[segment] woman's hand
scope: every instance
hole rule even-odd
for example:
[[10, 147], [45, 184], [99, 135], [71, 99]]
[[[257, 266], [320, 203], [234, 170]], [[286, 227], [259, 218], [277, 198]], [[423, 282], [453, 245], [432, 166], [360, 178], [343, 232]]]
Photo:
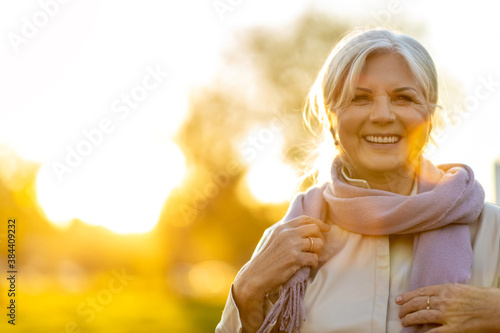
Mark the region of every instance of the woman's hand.
[[264, 319], [264, 302], [267, 295], [283, 284], [301, 268], [308, 265], [314, 269], [318, 266], [318, 259], [324, 245], [324, 239], [323, 232], [330, 231], [330, 226], [320, 220], [306, 216], [299, 216], [276, 227], [259, 252], [239, 272], [233, 284], [233, 297], [239, 310], [244, 332], [252, 332], [257, 330], [261, 325]]
[[399, 314], [403, 326], [409, 326], [417, 324], [440, 324], [441, 326], [429, 330], [428, 333], [463, 332], [500, 332], [500, 288], [495, 288], [477, 287], [460, 284], [444, 284], [424, 287], [401, 295], [396, 298], [396, 303], [402, 306]]

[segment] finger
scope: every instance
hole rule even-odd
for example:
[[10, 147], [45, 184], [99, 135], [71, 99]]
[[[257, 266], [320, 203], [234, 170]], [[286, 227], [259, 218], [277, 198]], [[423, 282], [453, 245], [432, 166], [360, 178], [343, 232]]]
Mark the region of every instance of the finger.
[[312, 267], [314, 270], [318, 265], [318, 261], [319, 263], [318, 256], [316, 253], [309, 252], [305, 252], [304, 251], [303, 256], [301, 256], [302, 259], [301, 264], [303, 267], [308, 266]]
[[402, 305], [399, 313], [399, 317], [402, 318], [408, 314], [411, 313], [422, 310], [427, 310], [427, 301], [429, 298], [429, 306], [430, 304], [430, 298], [427, 297], [429, 296], [418, 296], [420, 297], [415, 297], [410, 300]]
[[320, 253], [323, 248], [324, 244], [324, 242], [322, 238], [307, 237], [308, 238], [304, 238], [304, 245], [303, 252], [312, 252], [318, 254]]
[[408, 314], [414, 312], [422, 310], [441, 310], [441, 308], [438, 296], [425, 296], [423, 297], [416, 297], [407, 302], [402, 305], [399, 313], [399, 317], [402, 318]]
[[434, 328], [426, 332], [429, 333], [440, 333], [453, 332], [450, 329], [445, 326], [441, 326]]
[[310, 224], [312, 223], [318, 226], [318, 227], [322, 232], [326, 232], [330, 231], [331, 227], [323, 221], [306, 215], [302, 215], [300, 216], [290, 220], [289, 223], [293, 226], [298, 226], [306, 224]]
[[401, 324], [405, 327], [414, 325], [419, 324], [441, 324], [441, 312], [437, 310], [434, 310], [422, 310], [411, 313], [405, 316], [401, 320]]
[[303, 225], [296, 228], [295, 229], [298, 233], [301, 238], [305, 238], [310, 237], [320, 238], [324, 240], [324, 236], [317, 225], [315, 224], [305, 224], [307, 225]]
[[443, 285], [434, 285], [432, 286], [428, 286], [417, 289], [397, 296], [395, 300], [396, 304], [401, 305], [411, 300], [416, 297], [421, 297], [425, 296], [425, 297], [429, 296], [438, 295], [439, 291], [442, 286]]

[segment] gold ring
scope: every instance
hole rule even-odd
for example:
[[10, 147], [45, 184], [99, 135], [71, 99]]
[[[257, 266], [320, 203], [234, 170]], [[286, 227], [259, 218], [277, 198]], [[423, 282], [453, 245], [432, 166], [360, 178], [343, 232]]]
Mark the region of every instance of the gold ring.
[[431, 309], [430, 304], [430, 296], [428, 296], [427, 301], [427, 305], [426, 309], [429, 310]]
[[312, 237], [308, 237], [310, 241], [311, 244], [309, 250], [306, 252], [311, 252], [313, 249], [314, 243]]

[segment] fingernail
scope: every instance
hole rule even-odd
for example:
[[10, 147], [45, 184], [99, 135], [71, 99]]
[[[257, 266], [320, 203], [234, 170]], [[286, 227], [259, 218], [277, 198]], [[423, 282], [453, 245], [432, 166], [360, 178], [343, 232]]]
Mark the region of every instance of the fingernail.
[[396, 303], [400, 303], [402, 300], [402, 296], [397, 296], [395, 300]]

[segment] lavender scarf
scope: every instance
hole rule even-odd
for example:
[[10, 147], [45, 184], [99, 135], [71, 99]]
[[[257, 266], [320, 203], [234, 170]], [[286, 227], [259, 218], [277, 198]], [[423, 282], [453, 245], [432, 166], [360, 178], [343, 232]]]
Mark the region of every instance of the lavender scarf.
[[[413, 196], [405, 196], [385, 191], [356, 187], [347, 183], [341, 173], [342, 164], [337, 156], [332, 166], [332, 182], [311, 189], [295, 198], [283, 220], [287, 221], [301, 215], [307, 215], [326, 221], [327, 216], [334, 223], [352, 232], [368, 235], [414, 234], [413, 263], [410, 279], [410, 291], [428, 285], [448, 283], [467, 283], [471, 274], [473, 258], [468, 224], [473, 223], [478, 217], [484, 204], [484, 190], [474, 178], [472, 170], [466, 165], [451, 164], [435, 166], [422, 157], [418, 177], [418, 194]], [[266, 333], [272, 323], [276, 322], [281, 332], [298, 332], [301, 321], [305, 320], [305, 310], [303, 304], [303, 299], [311, 267], [303, 267], [282, 286], [282, 292], [257, 333]], [[331, 257], [328, 239], [319, 259], [322, 264]], [[416, 331], [413, 327], [402, 330], [404, 332]]]

